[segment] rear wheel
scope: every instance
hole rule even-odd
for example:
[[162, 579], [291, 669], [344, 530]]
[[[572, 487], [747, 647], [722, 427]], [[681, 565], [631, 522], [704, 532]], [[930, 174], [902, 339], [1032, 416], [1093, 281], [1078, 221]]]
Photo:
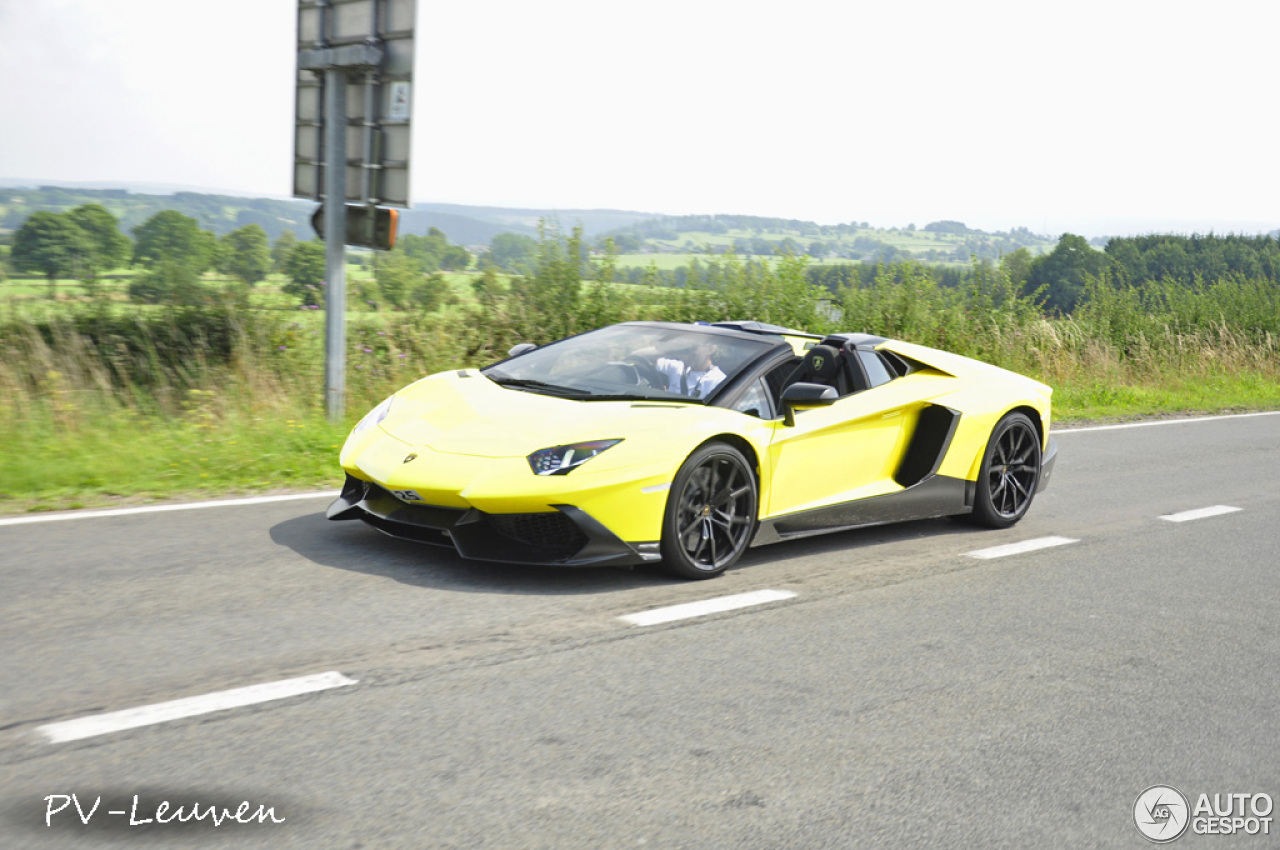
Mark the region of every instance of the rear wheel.
[[748, 546], [756, 525], [758, 494], [754, 472], [741, 452], [726, 443], [713, 442], [704, 446], [691, 455], [677, 473], [668, 497], [660, 546], [665, 570], [680, 577], [698, 579], [715, 577], [737, 562]]
[[1010, 413], [1001, 419], [994, 428], [985, 453], [978, 480], [971, 520], [977, 524], [995, 528], [1005, 528], [1013, 525], [1023, 517], [1031, 505], [1038, 483], [1041, 460], [1041, 449], [1039, 435], [1030, 419], [1022, 413]]

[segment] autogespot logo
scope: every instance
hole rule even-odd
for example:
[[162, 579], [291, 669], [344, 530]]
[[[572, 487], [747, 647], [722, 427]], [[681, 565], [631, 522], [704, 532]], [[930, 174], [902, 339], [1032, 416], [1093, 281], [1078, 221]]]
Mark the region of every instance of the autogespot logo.
[[1171, 786], [1157, 785], [1147, 789], [1140, 794], [1134, 804], [1134, 818], [1136, 826], [1145, 838], [1156, 843], [1168, 843], [1178, 838], [1186, 831], [1190, 818], [1190, 812], [1187, 799], [1181, 792]]

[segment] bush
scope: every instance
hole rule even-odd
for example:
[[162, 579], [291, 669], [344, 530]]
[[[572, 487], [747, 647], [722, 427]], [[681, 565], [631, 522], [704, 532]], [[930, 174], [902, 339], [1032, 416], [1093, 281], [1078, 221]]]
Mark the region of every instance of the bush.
[[198, 306], [210, 304], [215, 299], [215, 293], [201, 282], [199, 275], [188, 266], [172, 261], [162, 261], [153, 268], [140, 274], [131, 281], [128, 288], [129, 299], [144, 304], [163, 304], [173, 306]]

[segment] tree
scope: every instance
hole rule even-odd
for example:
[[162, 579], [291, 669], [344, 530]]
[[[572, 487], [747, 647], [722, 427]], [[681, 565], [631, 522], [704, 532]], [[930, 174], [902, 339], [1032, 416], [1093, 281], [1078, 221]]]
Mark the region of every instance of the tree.
[[563, 236], [556, 225], [541, 221], [539, 225], [540, 240], [538, 244], [537, 267], [523, 292], [538, 317], [538, 323], [551, 330], [550, 339], [561, 337], [580, 330], [575, 326], [587, 256], [587, 247], [584, 241], [581, 227], [575, 227], [567, 238]]
[[298, 239], [292, 230], [285, 230], [274, 242], [271, 249], [272, 271], [279, 273], [284, 273], [289, 258], [298, 243]]
[[924, 231], [940, 233], [964, 235], [970, 233], [969, 229], [964, 223], [952, 220], [942, 220], [929, 223], [923, 227]]
[[429, 313], [434, 311], [447, 301], [451, 301], [451, 290], [442, 273], [435, 273], [421, 278], [412, 286], [409, 292], [409, 301], [417, 308], [424, 313]]
[[291, 279], [283, 288], [283, 292], [300, 298], [304, 306], [316, 306], [320, 304], [326, 271], [326, 248], [323, 242], [316, 240], [298, 243], [287, 259], [285, 273]]
[[1118, 271], [1123, 272], [1124, 277], [1130, 282], [1135, 284], [1140, 283], [1148, 279], [1148, 275], [1145, 258], [1132, 239], [1111, 239], [1104, 250], [1110, 256]]
[[1161, 242], [1148, 252], [1145, 257], [1148, 273], [1152, 278], [1179, 280], [1189, 282], [1193, 279], [1194, 266], [1182, 242], [1171, 240]]
[[1030, 252], [1024, 247], [1020, 247], [1015, 250], [1001, 257], [1000, 266], [1014, 284], [1020, 287], [1024, 284], [1029, 274], [1031, 265], [1034, 261]]
[[267, 235], [264, 229], [256, 224], [250, 224], [232, 231], [220, 239], [220, 271], [236, 276], [251, 286], [265, 277], [271, 271], [272, 263]]
[[441, 270], [450, 271], [460, 271], [465, 270], [471, 265], [472, 256], [464, 247], [456, 245], [446, 245], [440, 256], [439, 263]]
[[375, 270], [375, 277], [381, 298], [397, 310], [403, 309], [406, 305], [410, 292], [423, 277], [413, 258], [404, 253], [392, 251], [380, 262]]
[[488, 257], [489, 261], [506, 272], [524, 273], [533, 267], [538, 254], [538, 242], [527, 236], [510, 233], [499, 233], [492, 238]]
[[639, 238], [632, 234], [623, 233], [618, 234], [613, 237], [615, 245], [619, 253], [637, 253], [642, 249], [642, 244]]
[[400, 238], [392, 252], [405, 255], [413, 259], [419, 271], [426, 274], [442, 270], [463, 270], [471, 263], [471, 256], [464, 248], [450, 244], [446, 235], [436, 227], [431, 227], [425, 236], [409, 234]]
[[49, 282], [51, 299], [57, 298], [56, 279], [77, 276], [88, 264], [93, 248], [90, 237], [66, 215], [41, 211], [29, 216], [14, 237], [9, 261], [16, 271], [45, 274]]
[[119, 220], [104, 207], [98, 204], [84, 204], [69, 211], [66, 216], [85, 233], [91, 246], [91, 252], [83, 272], [91, 279], [96, 279], [98, 274], [126, 265], [130, 258], [132, 244], [128, 236], [119, 231]]
[[476, 298], [485, 314], [493, 315], [500, 301], [507, 294], [493, 264], [486, 264], [481, 275], [478, 279], [473, 279], [471, 284]]
[[1083, 237], [1067, 233], [1062, 235], [1053, 252], [1033, 260], [1027, 275], [1027, 289], [1031, 292], [1041, 286], [1046, 286], [1046, 305], [1065, 313], [1071, 313], [1083, 292], [1087, 277], [1098, 278], [1111, 264], [1110, 258], [1105, 254], [1092, 248]]
[[216, 257], [217, 241], [215, 235], [201, 229], [197, 221], [174, 210], [164, 210], [156, 214], [133, 230], [136, 239], [132, 261], [152, 270], [163, 263], [177, 264], [197, 276], [211, 267]]
[[200, 284], [199, 275], [189, 267], [173, 259], [162, 259], [129, 282], [128, 293], [131, 300], [149, 304], [165, 304], [177, 306], [195, 306], [210, 303], [211, 291]]

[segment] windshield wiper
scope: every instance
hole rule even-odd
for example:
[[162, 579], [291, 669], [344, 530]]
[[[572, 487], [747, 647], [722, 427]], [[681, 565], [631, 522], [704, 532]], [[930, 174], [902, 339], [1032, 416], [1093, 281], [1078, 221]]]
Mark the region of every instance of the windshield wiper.
[[703, 404], [701, 399], [678, 395], [663, 391], [648, 393], [632, 391], [624, 393], [591, 393], [587, 400], [594, 401], [656, 401], [670, 403], [684, 403]]
[[500, 386], [513, 388], [521, 390], [527, 390], [565, 397], [584, 397], [590, 394], [580, 390], [533, 379], [516, 378], [503, 375], [485, 374], [489, 379]]

